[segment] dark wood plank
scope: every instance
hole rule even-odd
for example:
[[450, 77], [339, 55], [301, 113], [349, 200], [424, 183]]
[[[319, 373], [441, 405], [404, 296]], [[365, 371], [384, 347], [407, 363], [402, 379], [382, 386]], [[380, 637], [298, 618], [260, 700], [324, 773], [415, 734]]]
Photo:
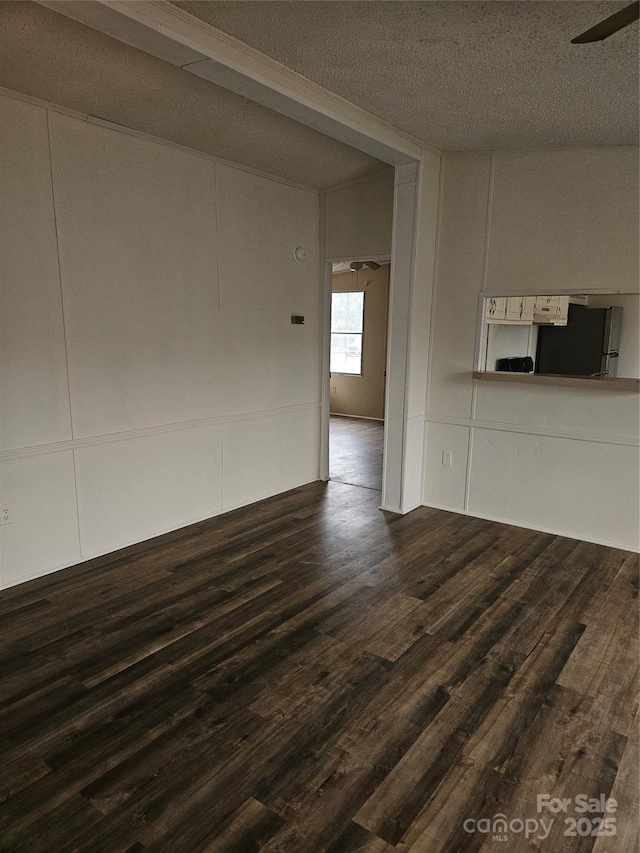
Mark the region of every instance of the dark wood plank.
[[382, 487], [382, 476], [384, 429], [383, 422], [360, 418], [332, 415], [330, 419], [330, 477], [333, 481], [356, 485], [380, 491]]
[[502, 813], [523, 819], [535, 817], [536, 795], [610, 794], [619, 800], [618, 838], [565, 837], [557, 826], [544, 842], [511, 837], [509, 851], [633, 853], [637, 817], [638, 555], [424, 507], [402, 517], [380, 512], [377, 491], [332, 481], [313, 484], [0, 593], [0, 849], [32, 853], [60, 851], [119, 853], [152, 850], [288, 853], [431, 853], [505, 849], [481, 836], [464, 833], [463, 820]]

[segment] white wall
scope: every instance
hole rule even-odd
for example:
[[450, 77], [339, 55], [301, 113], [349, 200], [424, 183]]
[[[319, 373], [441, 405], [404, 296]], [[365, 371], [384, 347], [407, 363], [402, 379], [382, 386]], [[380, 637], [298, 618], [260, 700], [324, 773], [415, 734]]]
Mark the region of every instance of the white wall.
[[323, 192], [324, 222], [325, 232], [324, 257], [330, 259], [365, 258], [370, 255], [391, 257], [394, 197], [394, 170], [390, 169], [374, 177]]
[[[479, 292], [517, 291], [527, 293], [613, 288], [638, 292], [638, 150], [619, 148], [500, 154], [453, 154], [445, 156], [433, 329], [428, 388], [427, 435], [424, 468], [424, 504], [635, 550], [638, 546], [638, 395], [633, 393], [505, 384], [472, 381]], [[453, 452], [453, 467], [441, 465], [444, 450]]]
[[[0, 98], [2, 282], [1, 502], [11, 502], [14, 520], [0, 529], [2, 587], [30, 578], [316, 479], [318, 475], [319, 341], [319, 194], [263, 177], [140, 136], [123, 133], [9, 97]], [[307, 261], [296, 265], [291, 252], [299, 244], [307, 249]], [[305, 314], [305, 326], [291, 326], [292, 313]]]

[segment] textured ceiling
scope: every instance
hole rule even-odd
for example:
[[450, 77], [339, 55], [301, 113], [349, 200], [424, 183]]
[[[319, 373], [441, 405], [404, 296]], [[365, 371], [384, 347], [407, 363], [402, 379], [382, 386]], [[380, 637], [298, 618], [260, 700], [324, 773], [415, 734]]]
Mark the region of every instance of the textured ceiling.
[[48, 9], [29, 2], [0, 2], [0, 86], [169, 140], [232, 161], [303, 184], [321, 188], [378, 172], [387, 165], [253, 102]]
[[441, 150], [495, 149], [635, 144], [638, 130], [638, 24], [633, 24], [605, 41], [590, 45], [570, 45], [570, 39], [624, 6], [628, 0], [609, 2], [542, 0], [480, 2], [476, 0], [428, 0], [424, 2], [354, 2], [302, 0], [263, 2], [176, 2], [175, 5], [252, 46], [312, 80]]

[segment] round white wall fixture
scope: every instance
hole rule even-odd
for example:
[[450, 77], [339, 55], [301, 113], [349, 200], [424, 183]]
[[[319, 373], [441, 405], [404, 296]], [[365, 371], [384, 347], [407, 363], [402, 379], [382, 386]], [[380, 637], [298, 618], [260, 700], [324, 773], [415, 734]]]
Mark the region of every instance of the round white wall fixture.
[[303, 247], [299, 246], [294, 249], [293, 256], [295, 261], [299, 263], [305, 260], [306, 256], [306, 251]]

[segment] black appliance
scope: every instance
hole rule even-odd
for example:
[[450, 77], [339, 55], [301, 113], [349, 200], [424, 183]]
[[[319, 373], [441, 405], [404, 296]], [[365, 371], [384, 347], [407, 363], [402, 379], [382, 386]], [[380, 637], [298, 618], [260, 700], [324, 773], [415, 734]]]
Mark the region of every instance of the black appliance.
[[510, 357], [498, 359], [496, 363], [496, 367], [497, 371], [521, 372], [528, 373], [533, 371], [534, 365], [533, 359], [529, 356], [524, 357]]
[[606, 308], [593, 308], [570, 303], [568, 313], [568, 321], [566, 326], [539, 326], [538, 333], [535, 372], [541, 374], [580, 376], [616, 376], [620, 341], [620, 333], [623, 309], [617, 306]]

